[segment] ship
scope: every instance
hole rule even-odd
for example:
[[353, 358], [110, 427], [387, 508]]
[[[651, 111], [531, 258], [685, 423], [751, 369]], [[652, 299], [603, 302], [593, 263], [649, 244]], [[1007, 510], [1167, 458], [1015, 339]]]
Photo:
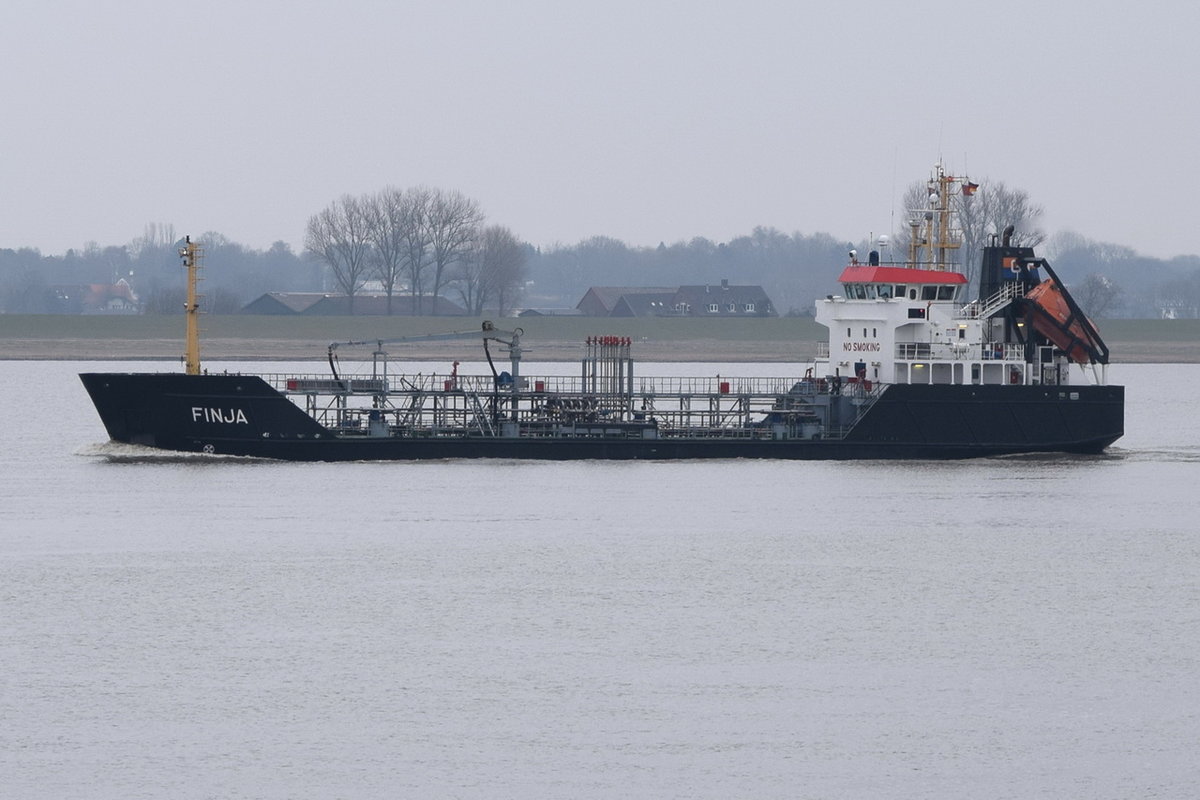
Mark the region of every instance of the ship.
[[[329, 371], [321, 374], [209, 374], [200, 366], [196, 280], [203, 250], [188, 238], [179, 252], [188, 271], [186, 351], [184, 372], [132, 373], [91, 372], [79, 375], [112, 441], [169, 451], [299, 461], [352, 461], [498, 458], [551, 460], [804, 459], [957, 459], [1041, 453], [1099, 454], [1124, 434], [1124, 386], [1108, 384], [1109, 347], [1045, 258], [1015, 241], [1012, 228], [991, 236], [982, 250], [976, 297], [966, 297], [970, 280], [953, 261], [963, 237], [955, 221], [955, 194], [978, 187], [936, 166], [929, 182], [929, 206], [914, 217], [904, 259], [885, 260], [887, 237], [861, 261], [854, 250], [838, 279], [840, 291], [816, 302], [816, 320], [830, 332], [811, 364], [791, 378], [649, 377], [636, 372], [629, 336], [587, 336], [576, 375], [525, 375], [521, 328], [503, 329], [488, 320], [473, 330], [330, 343], [325, 351]], [[390, 350], [412, 341], [478, 340], [490, 370], [485, 375], [459, 375], [457, 363], [445, 374], [408, 374], [393, 368]], [[342, 365], [341, 354], [353, 347], [372, 348], [353, 375]], [[497, 369], [492, 347], [507, 355], [506, 369]]]

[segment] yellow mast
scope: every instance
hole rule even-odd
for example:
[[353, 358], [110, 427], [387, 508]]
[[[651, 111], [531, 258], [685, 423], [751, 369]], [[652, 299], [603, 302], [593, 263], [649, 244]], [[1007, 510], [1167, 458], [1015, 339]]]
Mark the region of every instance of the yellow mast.
[[938, 222], [938, 230], [936, 235], [937, 251], [935, 262], [935, 270], [946, 270], [950, 267], [948, 250], [957, 250], [961, 244], [951, 230], [952, 216], [950, 194], [951, 184], [958, 180], [946, 174], [939, 165], [937, 171], [937, 186], [938, 206], [937, 210]]
[[186, 345], [185, 368], [186, 374], [197, 375], [201, 374], [199, 336], [199, 307], [197, 290], [198, 272], [204, 251], [198, 244], [191, 242], [189, 235], [185, 240], [185, 247], [179, 249], [179, 253], [187, 270], [187, 296], [185, 308], [186, 320]]
[[[935, 166], [933, 176], [927, 184], [928, 204], [924, 210], [916, 210], [910, 222], [911, 230], [909, 256], [910, 266], [941, 271], [951, 268], [951, 253], [961, 247], [961, 230], [956, 226], [951, 205], [951, 193], [958, 186], [963, 187], [963, 194], [969, 196], [975, 189], [968, 179], [948, 175], [940, 163]], [[928, 249], [928, 260], [923, 262], [920, 251]]]

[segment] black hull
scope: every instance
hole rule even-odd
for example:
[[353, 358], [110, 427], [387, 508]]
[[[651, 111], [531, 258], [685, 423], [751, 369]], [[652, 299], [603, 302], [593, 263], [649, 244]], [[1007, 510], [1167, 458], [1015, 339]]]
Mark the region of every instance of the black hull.
[[181, 452], [201, 452], [300, 461], [406, 460], [477, 458], [564, 460], [659, 460], [736, 458], [832, 460], [871, 459], [953, 459], [1026, 453], [1099, 453], [1123, 434], [1124, 390], [1122, 386], [1012, 386], [892, 385], [843, 438], [778, 440], [743, 438], [533, 438], [478, 436], [432, 438], [340, 436], [328, 431], [259, 377], [239, 375], [209, 375], [92, 373], [80, 375], [112, 440]]

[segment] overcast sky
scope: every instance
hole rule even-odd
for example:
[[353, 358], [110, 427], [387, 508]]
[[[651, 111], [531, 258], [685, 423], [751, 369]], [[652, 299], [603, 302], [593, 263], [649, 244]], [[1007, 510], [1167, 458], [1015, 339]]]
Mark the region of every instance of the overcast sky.
[[307, 218], [341, 195], [422, 184], [461, 191], [480, 202], [489, 218], [536, 245], [569, 244], [599, 234], [646, 246], [700, 236], [723, 242], [760, 225], [855, 240], [899, 226], [902, 190], [941, 159], [951, 171], [1025, 190], [1046, 209], [1045, 230], [1070, 230], [1159, 257], [1198, 252], [1200, 161], [1200, 4], [1193, 2], [943, 2], [748, 0], [717, 2], [510, 0], [503, 2], [321, 2], [248, 0], [79, 2], [5, 0], [0, 11], [0, 248], [34, 246], [51, 255], [86, 243], [125, 244], [152, 222], [172, 223], [179, 234], [214, 231], [256, 248], [281, 239], [299, 247]]

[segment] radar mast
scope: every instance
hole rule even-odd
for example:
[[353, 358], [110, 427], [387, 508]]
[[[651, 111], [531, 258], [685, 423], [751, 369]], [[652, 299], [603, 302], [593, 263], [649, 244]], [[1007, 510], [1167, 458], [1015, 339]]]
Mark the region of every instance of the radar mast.
[[946, 173], [942, 164], [938, 162], [927, 185], [927, 206], [923, 209], [912, 209], [909, 223], [911, 230], [908, 259], [910, 267], [940, 271], [953, 270], [956, 253], [962, 246], [963, 230], [952, 205], [955, 201], [951, 195], [960, 191], [964, 199], [972, 197], [979, 186], [964, 177], [956, 177]]

